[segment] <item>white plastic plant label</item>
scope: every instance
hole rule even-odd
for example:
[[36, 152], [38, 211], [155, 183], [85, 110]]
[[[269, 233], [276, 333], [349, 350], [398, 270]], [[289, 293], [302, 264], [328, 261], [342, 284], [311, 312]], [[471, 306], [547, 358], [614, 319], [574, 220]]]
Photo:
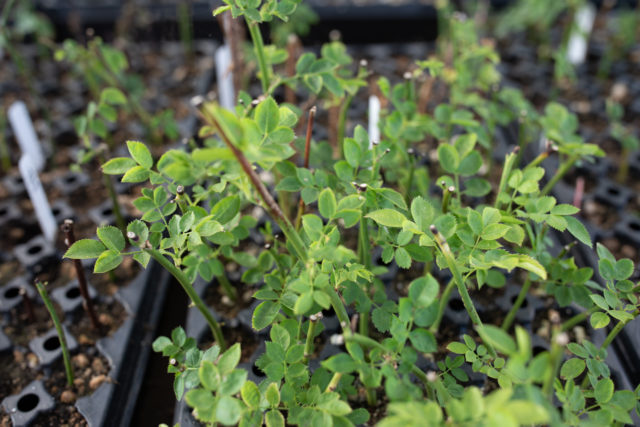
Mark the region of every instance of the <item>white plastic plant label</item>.
[[571, 33], [567, 47], [567, 58], [570, 63], [574, 65], [578, 65], [584, 63], [586, 56], [589, 36], [592, 29], [596, 13], [595, 7], [591, 3], [586, 3], [576, 12], [574, 24], [574, 29]]
[[26, 153], [21, 156], [19, 163], [19, 169], [35, 211], [40, 227], [46, 239], [50, 242], [54, 243], [57, 232], [57, 224], [41, 182], [39, 178], [38, 173], [30, 154]]
[[232, 60], [230, 47], [226, 44], [217, 49], [215, 54], [216, 66], [216, 73], [218, 85], [218, 93], [220, 104], [223, 108], [230, 110], [234, 110], [235, 102], [232, 67]]
[[42, 148], [38, 139], [32, 122], [25, 104], [21, 101], [15, 101], [10, 107], [8, 111], [8, 117], [17, 140], [23, 154], [29, 154], [30, 157], [36, 170], [41, 171], [45, 165], [45, 157]]
[[379, 120], [380, 114], [380, 101], [378, 97], [374, 95], [369, 97], [368, 110], [368, 130], [370, 141], [369, 147], [372, 148], [372, 142], [380, 142]]

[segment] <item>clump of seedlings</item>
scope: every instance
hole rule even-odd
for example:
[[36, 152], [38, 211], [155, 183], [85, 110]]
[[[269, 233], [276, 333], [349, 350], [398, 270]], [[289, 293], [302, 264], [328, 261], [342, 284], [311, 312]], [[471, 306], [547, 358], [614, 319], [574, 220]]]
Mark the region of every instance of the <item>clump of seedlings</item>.
[[[436, 56], [422, 62], [395, 86], [381, 78], [378, 85], [386, 102], [379, 126], [384, 137], [374, 143], [362, 125], [346, 137], [345, 114], [368, 73], [363, 65], [356, 67], [340, 42], [323, 45], [321, 58], [307, 52], [298, 58], [294, 72], [281, 75], [275, 65], [286, 62], [286, 50], [276, 59], [273, 47], [264, 45], [259, 24], [290, 17], [298, 2], [228, 0], [214, 14], [230, 11], [233, 18], [246, 20], [258, 66], [262, 92], [255, 100], [242, 91], [232, 111], [210, 101], [199, 105], [204, 145], [191, 151], [169, 150], [156, 160], [143, 142], [128, 141], [129, 155], [105, 162], [102, 170], [130, 182], [149, 183], [135, 203], [143, 216], [128, 225], [126, 239], [116, 227], [98, 227], [98, 240], [82, 239], [70, 246], [66, 258], [96, 258], [95, 272], [109, 272], [130, 255], [145, 268], [152, 258], [172, 274], [207, 321], [216, 343], [204, 350], [180, 328], [154, 342], [153, 349], [168, 357], [177, 399], [185, 399], [196, 418], [206, 424], [346, 426], [378, 422], [385, 427], [420, 422], [426, 425], [605, 425], [629, 423], [639, 395], [629, 390], [617, 390], [606, 362], [608, 347], [625, 325], [638, 315], [637, 285], [629, 280], [634, 267], [630, 260], [616, 260], [602, 245], [597, 247], [603, 287], [592, 281], [593, 269], [579, 268], [567, 251], [554, 251], [551, 230], [565, 231], [591, 249], [590, 235], [575, 215], [580, 209], [557, 201], [550, 191], [575, 164], [602, 154], [601, 149], [580, 139], [576, 117], [554, 102], [538, 117], [518, 92], [499, 89], [498, 56], [491, 45], [478, 40], [473, 22], [440, 10], [448, 29]], [[192, 287], [197, 278], [214, 279], [233, 296], [224, 279], [224, 260], [233, 260], [247, 267], [242, 280], [260, 285], [253, 297], [259, 301], [250, 320], [255, 331], [269, 331], [264, 353], [254, 362], [265, 378], [255, 383], [241, 366], [241, 344], [227, 342], [217, 319]], [[327, 120], [337, 139], [329, 146], [312, 142], [315, 109], [302, 110], [276, 102], [276, 89], [283, 84], [309, 90], [310, 99], [325, 99], [319, 110], [339, 107], [339, 120]], [[257, 206], [268, 215], [267, 244], [256, 256], [241, 252], [240, 244], [258, 222], [245, 213]], [[541, 314], [544, 326], [537, 338], [516, 320], [518, 310], [533, 293], [550, 301]], [[323, 313], [335, 313], [339, 326], [331, 342], [337, 349], [331, 356], [320, 357], [315, 339], [323, 335]], [[507, 283], [520, 288], [508, 311], [495, 318], [488, 316], [483, 301], [505, 293]], [[497, 159], [493, 159], [497, 126], [516, 120], [519, 138]], [[443, 318], [455, 297], [468, 322], [452, 334]], [[541, 131], [549, 141], [548, 149], [529, 162], [521, 154]], [[381, 279], [392, 265], [412, 276], [405, 287], [392, 286], [398, 278]], [[440, 88], [434, 96], [419, 95], [415, 82], [429, 78]], [[295, 130], [308, 117], [303, 149], [294, 149]], [[546, 176], [541, 163], [554, 156], [560, 165], [552, 176]], [[601, 342], [593, 331], [604, 328], [613, 320], [616, 324]], [[546, 339], [547, 349], [533, 353], [533, 339]], [[593, 328], [578, 337], [574, 328], [587, 322]], [[430, 162], [418, 162], [415, 153], [426, 148]], [[265, 171], [277, 177], [273, 187], [264, 183]], [[276, 228], [283, 238], [277, 241], [268, 231]], [[481, 382], [470, 385], [470, 374], [481, 376]], [[562, 318], [560, 308], [573, 313]]]

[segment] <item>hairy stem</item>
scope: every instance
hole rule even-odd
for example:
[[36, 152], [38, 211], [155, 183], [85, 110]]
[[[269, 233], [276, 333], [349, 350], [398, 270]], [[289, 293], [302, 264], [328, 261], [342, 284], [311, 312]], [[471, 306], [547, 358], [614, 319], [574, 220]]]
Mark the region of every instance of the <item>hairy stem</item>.
[[549, 192], [556, 184], [571, 168], [577, 160], [579, 158], [576, 156], [571, 156], [568, 161], [562, 164], [560, 168], [559, 168], [551, 179], [544, 187], [541, 192], [541, 195], [544, 196], [548, 194]]
[[310, 316], [306, 339], [305, 343], [303, 363], [307, 363], [314, 350], [314, 345], [313, 343], [315, 335], [315, 331], [318, 321], [322, 315], [321, 312]]
[[[303, 163], [303, 167], [307, 169], [309, 168], [309, 162], [310, 150], [312, 135], [315, 114], [316, 114], [317, 109], [314, 105], [309, 111], [306, 134], [305, 143], [305, 149]], [[301, 223], [301, 219], [304, 214], [304, 200], [300, 197], [296, 218], [295, 227], [297, 231], [300, 227]]]
[[68, 385], [73, 387], [74, 377], [73, 370], [65, 334], [58, 316], [44, 286], [41, 281], [36, 281], [35, 285], [51, 317], [55, 327], [59, 340], [62, 351]]
[[[359, 262], [369, 270], [371, 270], [371, 248], [368, 230], [368, 220], [363, 217], [360, 221], [358, 239], [358, 252]], [[369, 328], [370, 316], [369, 312], [364, 312], [360, 314], [359, 325], [359, 333], [365, 336], [369, 336]]]
[[494, 205], [495, 208], [499, 208], [501, 203], [500, 200], [502, 194], [506, 189], [507, 183], [513, 167], [516, 161], [519, 150], [520, 152], [520, 147], [516, 147], [513, 151], [506, 156], [502, 173], [500, 180], [496, 197]]
[[223, 351], [226, 349], [226, 345], [221, 327], [193, 287], [186, 275], [159, 251], [155, 249], [146, 248], [142, 249], [147, 253], [170, 273], [179, 283], [187, 294], [190, 299], [204, 317], [208, 324], [215, 340]]
[[587, 310], [577, 314], [572, 317], [563, 323], [562, 322], [561, 329], [563, 331], [567, 331], [576, 325], [586, 320], [589, 316], [595, 312], [600, 310], [600, 308], [594, 305], [594, 306]]

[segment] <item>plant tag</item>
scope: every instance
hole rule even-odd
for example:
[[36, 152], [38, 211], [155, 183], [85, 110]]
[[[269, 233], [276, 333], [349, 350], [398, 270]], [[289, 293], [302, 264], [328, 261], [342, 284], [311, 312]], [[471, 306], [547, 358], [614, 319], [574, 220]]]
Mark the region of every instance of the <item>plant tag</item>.
[[589, 36], [592, 29], [596, 13], [594, 6], [589, 3], [585, 3], [576, 13], [574, 23], [574, 28], [570, 36], [567, 47], [567, 58], [570, 63], [574, 65], [578, 65], [584, 63], [586, 56]]
[[380, 116], [380, 101], [378, 97], [373, 95], [369, 97], [368, 110], [368, 131], [370, 140], [369, 144], [369, 148], [372, 149], [372, 142], [380, 142], [379, 118]]
[[17, 140], [23, 154], [29, 154], [34, 166], [36, 170], [41, 171], [45, 164], [45, 157], [42, 148], [38, 139], [32, 122], [25, 104], [21, 101], [15, 101], [10, 107], [8, 111], [8, 117]]
[[215, 58], [216, 62], [216, 73], [218, 85], [218, 93], [220, 104], [222, 107], [232, 111], [235, 105], [235, 101], [233, 81], [232, 62], [230, 47], [226, 44], [225, 44], [216, 50]]
[[57, 232], [57, 224], [41, 182], [38, 175], [38, 172], [29, 153], [24, 153], [19, 162], [19, 169], [35, 211], [41, 229], [46, 239], [50, 242], [54, 243]]

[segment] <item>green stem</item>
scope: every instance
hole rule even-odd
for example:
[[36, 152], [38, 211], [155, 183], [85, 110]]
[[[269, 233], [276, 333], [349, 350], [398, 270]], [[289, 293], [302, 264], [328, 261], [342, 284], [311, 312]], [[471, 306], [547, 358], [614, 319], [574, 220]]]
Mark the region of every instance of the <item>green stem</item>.
[[[369, 237], [368, 226], [369, 224], [367, 219], [361, 217], [358, 238], [358, 252], [359, 262], [369, 270], [371, 270], [371, 247]], [[364, 312], [360, 314], [359, 329], [360, 335], [369, 336], [369, 328], [370, 316], [369, 312]]]
[[55, 327], [58, 336], [62, 351], [68, 385], [73, 387], [74, 376], [65, 334], [58, 316], [44, 286], [40, 281], [36, 281], [36, 287], [46, 307], [49, 312]]
[[270, 86], [270, 71], [266, 59], [264, 51], [264, 44], [259, 25], [255, 22], [251, 22], [247, 21], [248, 28], [253, 42], [255, 53], [257, 58], [260, 71], [260, 78], [264, 94], [268, 93]]
[[236, 302], [238, 298], [237, 292], [230, 282], [224, 271], [220, 276], [216, 276], [216, 278], [220, 284], [226, 296], [230, 298], [234, 302]]
[[353, 95], [348, 95], [342, 105], [340, 109], [338, 122], [337, 129], [337, 144], [340, 150], [340, 154], [344, 156], [343, 145], [346, 123], [346, 119], [348, 110], [353, 98]]
[[0, 164], [3, 170], [7, 172], [11, 169], [11, 160], [7, 141], [4, 136], [4, 132], [6, 128], [6, 120], [4, 115], [0, 115]]
[[513, 304], [507, 315], [504, 319], [502, 324], [502, 328], [504, 331], [508, 331], [512, 324], [517, 312], [521, 306], [524, 301], [531, 286], [532, 282], [528, 276], [518, 295], [516, 300]]
[[143, 250], [147, 253], [161, 265], [177, 280], [187, 294], [190, 299], [196, 307], [202, 314], [206, 320], [212, 332], [214, 339], [223, 351], [226, 349], [226, 344], [222, 333], [222, 329], [205, 304], [195, 290], [186, 275], [159, 251], [155, 249], [146, 248]]
[[439, 326], [442, 320], [444, 312], [449, 301], [452, 292], [455, 286], [455, 282], [452, 278], [448, 283], [440, 298], [437, 315], [436, 319], [430, 328], [431, 332], [435, 333], [439, 330]]
[[567, 173], [577, 160], [577, 156], [571, 156], [567, 162], [563, 163], [559, 169], [557, 170], [555, 174], [551, 179], [544, 187], [541, 192], [541, 195], [544, 196], [548, 194], [549, 192], [562, 177]]
[[[550, 401], [553, 397], [553, 383], [556, 377], [562, 361], [563, 352], [564, 346], [557, 342], [558, 335], [557, 333], [552, 336], [550, 353], [549, 362], [552, 368], [544, 379], [542, 389], [544, 396], [545, 394]], [[565, 334], [567, 333], [561, 332], [559, 334]]]
[[315, 315], [310, 316], [306, 339], [305, 343], [303, 363], [307, 363], [314, 350], [314, 343], [313, 343], [315, 335], [315, 331], [318, 320], [318, 314], [313, 314]]
[[619, 169], [616, 178], [619, 183], [624, 184], [626, 181], [628, 176], [629, 166], [630, 151], [627, 147], [623, 147], [621, 155], [621, 160], [619, 164]]
[[[619, 321], [613, 329], [609, 333], [600, 347], [602, 349], [606, 349], [616, 337], [622, 330], [631, 320], [626, 320], [622, 321]], [[633, 314], [634, 319], [640, 314], [640, 310], [636, 310]]]
[[600, 310], [598, 306], [594, 306], [587, 310], [577, 314], [572, 317], [563, 323], [562, 322], [561, 329], [563, 331], [567, 331], [576, 325], [586, 320], [589, 316], [595, 312]]
[[495, 208], [499, 208], [501, 203], [500, 200], [502, 194], [506, 189], [506, 188], [511, 171], [517, 159], [517, 155], [520, 148], [506, 155], [502, 174], [500, 180], [496, 197], [494, 205]]
[[409, 156], [409, 172], [407, 180], [405, 191], [405, 201], [409, 206], [411, 201], [411, 190], [413, 183], [415, 172], [415, 157], [412, 151], [408, 154]]
[[331, 392], [336, 390], [339, 384], [341, 378], [343, 374], [339, 372], [335, 372], [337, 373], [334, 373], [330, 381], [325, 390], [326, 393]]
[[[436, 227], [432, 225], [431, 230], [436, 239], [435, 239], [444, 257], [448, 267], [451, 271], [456, 285], [464, 305], [474, 326], [477, 328], [482, 328], [483, 326], [482, 322], [471, 299], [462, 276], [458, 269], [452, 252], [448, 244], [442, 235], [437, 231]], [[494, 348], [490, 343], [485, 341], [484, 343], [490, 355], [495, 358], [496, 354]]]

